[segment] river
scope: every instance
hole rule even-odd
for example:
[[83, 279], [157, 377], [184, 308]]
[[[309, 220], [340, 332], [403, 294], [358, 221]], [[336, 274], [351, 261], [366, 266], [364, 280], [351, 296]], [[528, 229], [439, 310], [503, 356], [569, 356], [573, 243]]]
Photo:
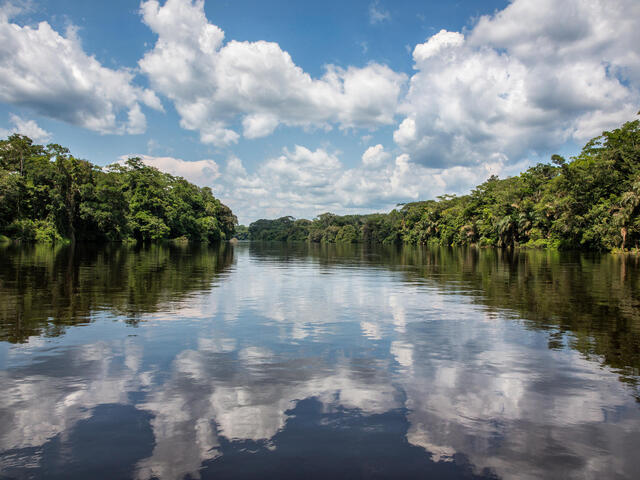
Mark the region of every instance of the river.
[[0, 478], [118, 479], [249, 478], [595, 478], [637, 478], [640, 464], [640, 259], [634, 256], [439, 248], [240, 243], [215, 247], [176, 245], [82, 247], [8, 246], [0, 248]]

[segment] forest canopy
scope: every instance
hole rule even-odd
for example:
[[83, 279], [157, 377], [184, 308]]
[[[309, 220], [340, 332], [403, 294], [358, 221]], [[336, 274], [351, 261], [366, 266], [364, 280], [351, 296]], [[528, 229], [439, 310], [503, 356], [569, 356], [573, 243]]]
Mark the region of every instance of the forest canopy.
[[[567, 160], [554, 154], [550, 163], [536, 165], [517, 176], [501, 179], [494, 175], [465, 196], [445, 195], [432, 200], [409, 203], [389, 212], [364, 215], [338, 215], [324, 213], [311, 220], [284, 217], [273, 220], [258, 220], [247, 227], [239, 226], [236, 236], [253, 240], [304, 241], [323, 243], [356, 243], [466, 245], [509, 247], [517, 246], [586, 249], [603, 251], [637, 249], [640, 242], [640, 120], [634, 120], [589, 141], [578, 155]], [[58, 144], [36, 145], [27, 137], [16, 134], [0, 142], [0, 236], [25, 241], [144, 241], [184, 238], [194, 241], [213, 242], [231, 238], [236, 231], [236, 218], [228, 207], [215, 198], [209, 187], [201, 187], [146, 165], [138, 157], [102, 168], [75, 157]]]
[[511, 247], [516, 246], [598, 250], [637, 249], [640, 241], [640, 121], [634, 120], [589, 141], [579, 154], [568, 161], [559, 155], [552, 155], [551, 163], [535, 165], [517, 176], [503, 179], [493, 176], [464, 196], [445, 195], [432, 200], [409, 203], [386, 214], [354, 215], [340, 216], [325, 212], [312, 221], [287, 217], [272, 220], [259, 220], [249, 225], [249, 237], [253, 240], [303, 241], [331, 243], [393, 243]]
[[199, 187], [180, 177], [173, 176], [146, 165], [138, 158], [131, 158], [122, 164], [114, 164], [103, 168], [71, 155], [68, 149], [56, 144], [36, 145], [26, 136], [15, 134], [0, 142], [0, 235], [16, 240], [48, 242], [69, 241], [115, 241], [132, 240], [143, 241], [184, 238], [194, 241], [213, 242], [231, 238], [237, 221], [231, 210], [214, 197], [210, 187]]

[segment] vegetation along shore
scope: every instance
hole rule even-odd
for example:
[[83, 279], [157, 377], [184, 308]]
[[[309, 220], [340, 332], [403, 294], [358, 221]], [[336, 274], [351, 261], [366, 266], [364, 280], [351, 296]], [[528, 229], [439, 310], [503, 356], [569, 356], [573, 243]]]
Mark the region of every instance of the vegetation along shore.
[[551, 164], [539, 164], [514, 177], [499, 179], [494, 175], [465, 196], [445, 195], [435, 200], [408, 203], [386, 214], [352, 215], [341, 216], [325, 213], [312, 220], [284, 217], [274, 220], [259, 220], [244, 228], [240, 226], [237, 234], [241, 239], [320, 242], [331, 243], [395, 243], [449, 245], [469, 245], [507, 247], [557, 248], [608, 251], [638, 250], [640, 239], [640, 121], [634, 120], [587, 142], [580, 154], [568, 160], [553, 154]]
[[123, 163], [101, 168], [85, 160], [77, 159], [65, 148], [55, 144], [44, 146], [35, 144], [27, 137], [15, 134], [0, 142], [0, 234], [6, 239], [43, 242], [86, 241], [147, 241], [169, 239], [187, 239], [193, 241], [213, 242], [231, 238], [237, 221], [230, 209], [214, 197], [209, 187], [200, 188], [180, 177], [173, 176], [146, 165], [138, 158], [132, 158]]
[[409, 203], [387, 213], [340, 216], [325, 212], [312, 220], [284, 217], [273, 220], [258, 219], [247, 227], [239, 226], [230, 208], [220, 202], [208, 187], [201, 188], [180, 177], [173, 176], [146, 165], [138, 157], [102, 168], [74, 157], [67, 149], [56, 144], [36, 145], [27, 136], [13, 135], [0, 143], [0, 239], [45, 242], [78, 241], [146, 241], [170, 239], [211, 242], [229, 239], [235, 235], [238, 239], [340, 243], [423, 244], [582, 249], [604, 251], [638, 250], [640, 239], [640, 120], [634, 120], [589, 141], [578, 155], [568, 160], [553, 154], [550, 164], [539, 164], [516, 176], [503, 179], [493, 176], [464, 196], [445, 195], [432, 200]]

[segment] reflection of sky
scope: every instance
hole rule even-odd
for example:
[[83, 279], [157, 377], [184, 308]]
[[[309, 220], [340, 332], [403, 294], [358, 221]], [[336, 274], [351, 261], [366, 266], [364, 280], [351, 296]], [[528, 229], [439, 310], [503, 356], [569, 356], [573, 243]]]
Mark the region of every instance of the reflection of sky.
[[[471, 297], [445, 293], [429, 286], [404, 283], [401, 274], [365, 268], [320, 266], [308, 258], [284, 264], [276, 259], [250, 257], [248, 249], [239, 248], [237, 265], [232, 274], [214, 288], [166, 311], [147, 315], [136, 329], [106, 315], [89, 325], [68, 330], [64, 337], [32, 339], [26, 344], [0, 348], [0, 472], [22, 476], [26, 470], [41, 476], [53, 469], [84, 461], [78, 450], [79, 432], [88, 431], [108, 441], [147, 445], [130, 463], [136, 477], [168, 479], [207, 476], [226, 461], [240, 456], [273, 458], [287, 449], [287, 435], [310, 417], [309, 405], [319, 405], [318, 423], [306, 427], [304, 441], [315, 446], [314, 454], [320, 458], [331, 450], [318, 433], [337, 429], [344, 436], [358, 418], [368, 422], [357, 439], [367, 445], [367, 438], [401, 414], [405, 443], [387, 444], [389, 452], [423, 451], [422, 463], [447, 467], [467, 460], [476, 474], [494, 473], [505, 478], [565, 477], [570, 478], [631, 478], [640, 466], [635, 450], [640, 443], [640, 410], [616, 375], [586, 360], [573, 350], [548, 350], [546, 333], [532, 330], [473, 303]], [[116, 418], [132, 418], [119, 430], [104, 427]], [[108, 405], [128, 406], [134, 410], [108, 409]], [[153, 440], [142, 435], [150, 428]]]

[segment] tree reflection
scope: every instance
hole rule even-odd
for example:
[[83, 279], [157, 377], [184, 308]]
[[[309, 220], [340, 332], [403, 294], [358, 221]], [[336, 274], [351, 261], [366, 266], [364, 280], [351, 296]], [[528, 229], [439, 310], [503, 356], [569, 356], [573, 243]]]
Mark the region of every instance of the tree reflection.
[[227, 270], [233, 261], [233, 249], [223, 244], [216, 247], [182, 244], [151, 245], [139, 246], [113, 244], [105, 247], [56, 246], [40, 245], [19, 246], [13, 245], [0, 249], [0, 339], [18, 344], [35, 335], [56, 336], [62, 334], [67, 327], [92, 321], [94, 313], [103, 310], [126, 316], [126, 322], [136, 324], [141, 314], [159, 311], [191, 294], [207, 291], [221, 274]]
[[[142, 334], [131, 338], [123, 325], [97, 321], [84, 337], [39, 344], [37, 339], [7, 348], [6, 368], [0, 371], [0, 468], [17, 476], [46, 477], [52, 461], [63, 471], [71, 463], [98, 470], [101, 466], [88, 461], [92, 449], [78, 439], [111, 433], [97, 448], [126, 439], [138, 450], [120, 454], [132, 477], [170, 479], [256, 476], [256, 472], [273, 472], [273, 476], [366, 476], [376, 471], [383, 476], [489, 477], [532, 478], [629, 478], [637, 470], [640, 412], [627, 387], [618, 381], [622, 368], [633, 382], [635, 345], [616, 346], [615, 342], [635, 342], [637, 314], [634, 308], [638, 270], [631, 257], [587, 257], [556, 253], [429, 249], [367, 249], [348, 247], [251, 245], [235, 247], [235, 260], [228, 250], [201, 251], [182, 247], [74, 254], [71, 270], [61, 253], [60, 267], [50, 267], [33, 251], [8, 275], [2, 291], [17, 291], [20, 280], [32, 285], [33, 297], [55, 283], [40, 277], [63, 278], [69, 272], [76, 291], [85, 291], [72, 314], [106, 310], [140, 322]], [[69, 315], [72, 295], [56, 297], [53, 292], [44, 297], [49, 306], [32, 301], [32, 317], [50, 310], [55, 301]], [[89, 276], [98, 265], [103, 270], [102, 283]], [[154, 284], [154, 277], [164, 277], [166, 288]], [[612, 367], [615, 358], [625, 367]], [[118, 419], [129, 418], [125, 429]]]
[[[357, 266], [381, 267], [402, 273], [407, 281], [436, 287], [448, 294], [462, 294], [471, 298], [472, 303], [486, 306], [495, 311], [503, 311], [530, 328], [548, 331], [549, 349], [563, 348], [565, 342], [587, 358], [618, 371], [621, 380], [638, 389], [640, 372], [640, 255], [603, 255], [555, 251], [396, 246], [366, 247], [354, 245], [316, 245], [273, 243], [251, 243], [251, 256], [264, 261], [293, 262], [305, 259], [326, 268]], [[640, 393], [635, 394], [640, 402]]]

